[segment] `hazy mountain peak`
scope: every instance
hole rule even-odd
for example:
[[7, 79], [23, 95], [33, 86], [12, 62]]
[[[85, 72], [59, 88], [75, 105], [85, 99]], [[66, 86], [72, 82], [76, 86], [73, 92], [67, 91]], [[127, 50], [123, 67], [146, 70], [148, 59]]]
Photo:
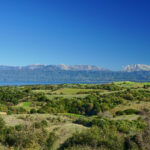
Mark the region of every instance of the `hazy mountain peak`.
[[62, 70], [67, 70], [80, 71], [98, 71], [107, 70], [103, 68], [98, 66], [88, 65], [67, 65], [61, 64], [63, 65], [58, 65], [58, 69], [59, 68]]
[[62, 70], [68, 70], [69, 68], [69, 66], [64, 64], [59, 64], [61, 65], [57, 65], [58, 68]]
[[42, 67], [46, 66], [47, 65], [39, 64], [33, 64], [23, 67], [20, 68], [27, 68], [32, 70], [41, 68]]
[[125, 67], [124, 67], [123, 71], [129, 72], [140, 71], [150, 71], [150, 65], [140, 64], [136, 64], [132, 65], [128, 65]]
[[92, 65], [67, 65], [63, 64], [57, 65], [51, 65], [35, 64], [30, 64], [32, 65], [24, 66], [0, 66], [0, 70], [5, 70], [20, 69], [18, 70], [24, 69], [33, 70], [38, 69], [42, 70], [40, 69], [47, 70], [59, 70], [74, 71], [103, 71], [108, 70], [101, 67]]

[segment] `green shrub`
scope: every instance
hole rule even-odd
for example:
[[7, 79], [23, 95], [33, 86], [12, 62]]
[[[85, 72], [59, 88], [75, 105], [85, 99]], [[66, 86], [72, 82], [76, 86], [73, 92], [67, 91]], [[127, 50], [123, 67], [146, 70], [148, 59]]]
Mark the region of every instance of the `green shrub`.
[[120, 110], [115, 113], [117, 116], [122, 115], [126, 115], [139, 114], [141, 112], [135, 109], [127, 109], [123, 111]]
[[12, 111], [10, 110], [8, 110], [7, 115], [11, 115], [12, 113]]
[[42, 120], [41, 122], [42, 126], [48, 126], [48, 124], [46, 120]]
[[37, 112], [35, 108], [34, 110], [33, 107], [30, 111], [30, 114], [33, 114]]
[[15, 128], [17, 131], [21, 131], [22, 129], [22, 125], [16, 125]]
[[53, 145], [56, 139], [58, 138], [54, 132], [51, 132], [49, 135], [49, 136], [46, 142], [46, 146], [48, 150], [51, 150], [53, 147]]
[[120, 111], [118, 111], [115, 113], [117, 116], [126, 114], [123, 112], [125, 111], [118, 110]]
[[35, 128], [39, 129], [41, 127], [41, 123], [37, 122], [35, 122], [34, 125]]
[[27, 112], [26, 109], [23, 108], [23, 107], [20, 107], [16, 108], [17, 115], [18, 114], [23, 114]]
[[96, 149], [101, 149], [103, 147], [107, 148], [105, 149], [118, 150], [123, 150], [123, 142], [122, 138], [117, 136], [116, 131], [116, 130], [112, 128], [113, 129], [104, 128], [106, 129], [102, 130], [97, 127], [92, 127], [91, 129], [78, 133], [78, 132], [76, 133], [61, 146], [61, 150], [67, 149], [68, 147], [85, 146], [85, 145], [91, 147], [93, 148], [91, 149], [95, 149], [96, 146], [98, 148]]
[[139, 114], [141, 112], [135, 109], [127, 109], [123, 111], [125, 112], [124, 113], [127, 115], [135, 114]]

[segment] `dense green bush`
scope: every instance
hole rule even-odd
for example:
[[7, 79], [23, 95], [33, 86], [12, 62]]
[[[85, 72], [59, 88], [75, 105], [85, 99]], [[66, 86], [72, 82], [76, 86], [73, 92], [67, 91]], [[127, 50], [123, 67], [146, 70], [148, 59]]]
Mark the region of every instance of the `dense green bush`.
[[15, 130], [20, 131], [21, 131], [23, 127], [21, 126], [23, 125], [16, 125], [15, 128]]
[[144, 130], [146, 126], [145, 122], [144, 121], [140, 119], [141, 120], [131, 120], [133, 121], [125, 120], [111, 120], [107, 118], [108, 119], [104, 118], [100, 118], [98, 117], [93, 119], [89, 119], [82, 117], [78, 119], [74, 122], [80, 124], [81, 124], [88, 127], [97, 126], [102, 129], [107, 128], [105, 127], [109, 128], [113, 128], [116, 127], [116, 129], [120, 132], [127, 133], [132, 132], [136, 132], [142, 130]]
[[127, 109], [125, 110], [124, 111], [126, 115], [135, 114], [139, 114], [141, 112], [135, 109]]
[[[93, 93], [84, 98], [73, 98], [69, 99], [65, 98], [58, 98], [54, 100], [47, 100], [47, 103], [41, 107], [38, 111], [40, 113], [61, 113], [66, 112], [70, 113], [86, 115], [90, 116], [92, 115], [96, 115], [100, 112], [109, 111], [107, 110], [111, 109], [120, 104], [123, 104], [124, 101], [128, 101], [139, 100], [147, 101], [148, 100], [150, 96], [150, 92], [141, 90], [137, 91], [138, 90], [124, 90], [126, 91], [114, 92], [116, 93], [105, 94], [101, 95], [100, 93]], [[116, 113], [117, 115], [130, 114], [136, 114], [140, 113], [136, 110], [134, 110], [130, 109], [123, 112], [120, 112], [122, 111]], [[46, 99], [42, 101], [44, 101], [47, 99], [45, 98]]]
[[37, 112], [36, 109], [32, 108], [30, 111], [31, 114], [33, 114]]
[[0, 142], [4, 142], [5, 140], [5, 131], [6, 133], [5, 128], [5, 124], [4, 120], [0, 117]]
[[56, 139], [58, 138], [54, 132], [51, 132], [48, 137], [46, 143], [46, 149], [49, 150], [53, 149], [53, 145]]
[[26, 96], [27, 96], [27, 93], [26, 92], [22, 90], [17, 87], [0, 87], [0, 103], [8, 103], [8, 102], [13, 104], [17, 104], [19, 99], [21, 99]]
[[135, 109], [127, 109], [123, 111], [120, 110], [116, 112], [116, 115], [119, 115], [117, 116], [122, 115], [126, 115], [139, 114], [141, 112]]
[[35, 130], [35, 129], [31, 127], [27, 127], [26, 126], [22, 127], [21, 131], [13, 130], [12, 133], [6, 134], [6, 138], [5, 143], [7, 145], [12, 146], [17, 149], [41, 149], [43, 148], [45, 143], [46, 143], [47, 136], [47, 132], [41, 129]]
[[92, 127], [91, 129], [84, 131], [80, 133], [76, 133], [62, 145], [60, 149], [63, 150], [69, 147], [72, 147], [78, 145], [84, 145], [92, 147], [93, 149], [98, 148], [104, 148], [114, 150], [123, 150], [123, 138], [119, 137], [116, 132], [115, 128], [110, 130], [111, 129], [105, 128], [102, 130], [97, 127]]
[[66, 112], [78, 114], [87, 115], [95, 115], [101, 111], [106, 111], [110, 109], [115, 107], [115, 106], [120, 104], [124, 101], [120, 98], [111, 96], [112, 95], [104, 95], [96, 94], [92, 94], [84, 98], [75, 98], [69, 99], [63, 98], [59, 98], [55, 100], [50, 100], [43, 106], [37, 111], [40, 113], [61, 113]]
[[34, 125], [34, 127], [38, 129], [42, 126], [40, 122], [35, 122]]
[[48, 122], [46, 120], [42, 120], [41, 122], [42, 126], [48, 126]]

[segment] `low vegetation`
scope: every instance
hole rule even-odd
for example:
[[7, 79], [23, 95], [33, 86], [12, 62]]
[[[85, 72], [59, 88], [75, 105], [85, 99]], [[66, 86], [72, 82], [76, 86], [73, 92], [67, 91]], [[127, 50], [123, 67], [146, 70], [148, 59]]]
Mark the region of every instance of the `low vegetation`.
[[71, 84], [49, 85], [39, 85], [17, 86], [10, 86], [0, 87], [0, 149], [5, 150], [13, 149], [14, 150], [149, 150], [150, 144], [150, 88], [149, 83], [137, 83], [128, 81], [126, 82], [117, 82], [109, 84]]

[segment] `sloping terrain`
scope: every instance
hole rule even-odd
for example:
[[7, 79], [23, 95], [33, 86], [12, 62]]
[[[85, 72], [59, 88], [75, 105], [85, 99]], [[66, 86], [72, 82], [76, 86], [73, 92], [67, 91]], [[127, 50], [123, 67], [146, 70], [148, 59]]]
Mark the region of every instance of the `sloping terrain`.
[[0, 148], [6, 150], [10, 149], [15, 150], [82, 150], [86, 149], [91, 150], [134, 150], [148, 150], [150, 134], [149, 135], [150, 126], [149, 128], [150, 120], [150, 83], [140, 83], [125, 81], [127, 82], [118, 82], [107, 84], [71, 84], [49, 85], [10, 86], [0, 87]]

